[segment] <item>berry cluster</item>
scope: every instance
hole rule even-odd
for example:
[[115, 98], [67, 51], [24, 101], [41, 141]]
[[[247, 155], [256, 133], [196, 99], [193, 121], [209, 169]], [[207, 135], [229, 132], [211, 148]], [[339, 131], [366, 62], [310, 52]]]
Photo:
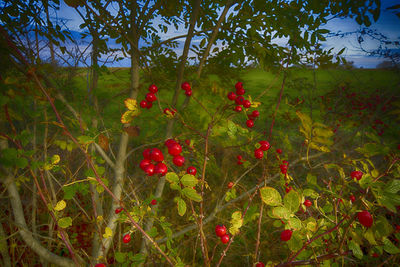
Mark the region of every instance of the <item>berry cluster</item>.
[[177, 142], [173, 139], [169, 139], [165, 141], [165, 145], [168, 149], [168, 153], [172, 156], [173, 156], [173, 161], [174, 165], [178, 166], [178, 167], [182, 166], [185, 162], [185, 158], [181, 155], [182, 150], [182, 146]]
[[140, 106], [141, 108], [145, 108], [150, 109], [153, 105], [152, 101], [153, 102], [157, 100], [156, 94], [158, 91], [158, 89], [156, 85], [152, 84], [153, 85], [150, 85], [148, 89], [149, 93], [146, 94], [145, 99], [140, 102]]
[[155, 174], [160, 174], [160, 176], [164, 176], [168, 171], [168, 170], [167, 166], [161, 161], [164, 161], [164, 157], [163, 154], [161, 150], [157, 148], [148, 148], [143, 151], [143, 155], [144, 159], [140, 162], [140, 167], [148, 176], [152, 176]]
[[242, 165], [244, 161], [247, 161], [244, 159], [243, 158], [241, 155], [237, 155], [237, 163], [238, 165]]
[[165, 108], [163, 111], [163, 112], [165, 115], [173, 117], [177, 111], [175, 108], [170, 108], [172, 109], [168, 108]]
[[[229, 100], [234, 101], [235, 101], [236, 105], [233, 111], [240, 112], [244, 109], [243, 108], [247, 109], [251, 107], [251, 103], [250, 100], [244, 98], [245, 90], [243, 87], [243, 83], [238, 81], [235, 85], [236, 90], [236, 94], [233, 92], [229, 92], [227, 96]], [[248, 119], [246, 122], [247, 127], [250, 128], [254, 127], [254, 121], [260, 114], [258, 110], [254, 110], [252, 113], [248, 114], [247, 113]]]
[[185, 91], [185, 95], [190, 97], [192, 94], [192, 92], [190, 84], [187, 82], [183, 82], [181, 85], [181, 89]]
[[230, 239], [229, 235], [227, 234], [227, 230], [225, 226], [226, 225], [217, 225], [215, 229], [215, 232], [218, 237], [220, 237], [221, 242], [224, 244], [228, 243]]
[[262, 140], [263, 141], [259, 141], [260, 147], [254, 150], [254, 155], [256, 159], [262, 159], [264, 155], [264, 151], [266, 151], [270, 149], [270, 145], [268, 141]]

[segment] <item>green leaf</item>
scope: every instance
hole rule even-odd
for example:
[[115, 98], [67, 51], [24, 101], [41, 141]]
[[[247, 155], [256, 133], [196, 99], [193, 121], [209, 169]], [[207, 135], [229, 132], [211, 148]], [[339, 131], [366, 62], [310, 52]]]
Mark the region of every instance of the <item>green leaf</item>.
[[187, 207], [185, 201], [181, 198], [179, 197], [177, 200], [178, 214], [181, 216], [183, 216], [186, 212]]
[[284, 201], [284, 205], [289, 211], [293, 213], [297, 212], [301, 203], [301, 200], [299, 195], [296, 191], [292, 190], [290, 192], [286, 194], [283, 201]]
[[357, 243], [352, 240], [348, 243], [348, 246], [351, 251], [352, 249], [352, 251], [354, 255], [355, 256], [359, 259], [362, 259], [363, 255], [363, 253], [358, 243]]
[[153, 238], [157, 236], [158, 235], [158, 231], [156, 227], [153, 226], [149, 232], [147, 232], [148, 235]]
[[241, 228], [243, 224], [242, 213], [239, 211], [235, 211], [231, 216], [232, 218], [230, 222], [231, 226], [230, 225], [229, 232], [233, 235], [235, 235], [239, 233], [239, 229]]
[[171, 189], [181, 191], [181, 187], [176, 183], [171, 183], [170, 186]]
[[301, 220], [295, 217], [291, 217], [290, 219], [289, 217], [288, 223], [291, 229], [298, 230], [299, 230], [303, 227], [302, 226]]
[[88, 136], [80, 136], [77, 138], [79, 143], [83, 145], [87, 145], [91, 143], [94, 143], [94, 139], [92, 137]]
[[139, 254], [135, 254], [134, 256], [130, 256], [129, 258], [131, 262], [132, 261], [135, 265], [136, 263], [136, 265], [141, 263], [145, 261], [146, 257], [146, 256], [140, 253], [137, 253]]
[[166, 180], [170, 182], [170, 183], [174, 183], [178, 184], [179, 182], [179, 178], [177, 174], [173, 172], [170, 172], [166, 174]]
[[272, 213], [274, 217], [278, 218], [282, 218], [288, 220], [291, 214], [291, 213], [286, 207], [278, 206], [280, 207], [275, 207], [272, 209]]
[[19, 168], [23, 169], [24, 168], [28, 165], [28, 160], [25, 158], [20, 157], [20, 158], [15, 159], [15, 165]]
[[231, 133], [235, 134], [237, 131], [237, 127], [235, 123], [233, 123], [230, 119], [228, 122], [228, 129]]
[[375, 221], [372, 227], [373, 232], [375, 233], [375, 237], [378, 239], [380, 239], [386, 237], [391, 234], [392, 228], [391, 226], [385, 217], [380, 215], [375, 218]]
[[196, 179], [196, 177], [190, 174], [186, 174], [180, 179], [182, 180], [180, 180], [183, 185], [188, 187], [192, 187], [196, 185], [198, 183], [198, 179]]
[[364, 238], [368, 240], [369, 243], [373, 246], [377, 245], [377, 243], [374, 236], [373, 231], [370, 227], [364, 234]]
[[356, 148], [355, 150], [360, 153], [367, 157], [371, 157], [377, 155], [386, 155], [389, 151], [390, 150], [389, 147], [384, 146], [378, 143], [367, 143], [362, 147]]
[[72, 225], [72, 218], [70, 217], [65, 217], [58, 220], [58, 225], [62, 228], [66, 228]]
[[395, 180], [391, 180], [386, 186], [384, 190], [384, 191], [389, 193], [396, 194], [400, 189], [400, 180], [396, 179]]
[[194, 201], [199, 202], [202, 200], [202, 197], [192, 188], [187, 187], [183, 189], [182, 192], [185, 196]]
[[400, 253], [400, 249], [395, 246], [388, 238], [384, 238], [383, 240], [383, 244], [384, 244], [383, 248], [387, 253], [392, 254], [396, 254]]
[[281, 205], [282, 201], [282, 200], [281, 196], [277, 190], [271, 187], [264, 187], [260, 189], [261, 198], [266, 205], [273, 206], [277, 206]]
[[313, 175], [310, 173], [309, 174], [308, 172], [307, 177], [306, 179], [308, 184], [317, 185], [317, 177]]
[[314, 198], [314, 199], [319, 197], [319, 194], [313, 190], [311, 189], [305, 189], [303, 192], [303, 194], [305, 197], [309, 197]]
[[123, 252], [116, 252], [115, 255], [115, 259], [116, 259], [118, 263], [123, 263], [127, 260], [126, 259], [127, 254]]
[[287, 242], [288, 246], [291, 251], [298, 251], [303, 246], [303, 242], [301, 237], [301, 233], [298, 231], [293, 231], [293, 233], [291, 239], [288, 241]]

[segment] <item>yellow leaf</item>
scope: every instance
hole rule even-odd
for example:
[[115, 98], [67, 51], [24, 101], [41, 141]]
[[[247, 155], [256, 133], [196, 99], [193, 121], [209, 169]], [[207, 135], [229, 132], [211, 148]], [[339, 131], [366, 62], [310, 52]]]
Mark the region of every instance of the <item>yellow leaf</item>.
[[98, 222], [102, 222], [103, 220], [103, 216], [99, 215], [98, 217], [97, 215], [97, 220]]
[[66, 202], [63, 200], [62, 200], [58, 202], [54, 208], [54, 210], [59, 211], [63, 210], [66, 206]]
[[136, 111], [137, 109], [137, 102], [136, 100], [131, 98], [128, 98], [124, 100], [124, 105], [125, 103], [126, 108], [132, 111]]
[[377, 176], [378, 178], [379, 173], [380, 172], [376, 169], [372, 170], [371, 173], [372, 177], [376, 178]]
[[122, 123], [126, 124], [131, 122], [132, 121], [134, 116], [134, 112], [133, 112], [129, 110], [125, 112], [121, 117], [121, 123]]
[[333, 131], [329, 129], [319, 128], [314, 128], [313, 131], [313, 135], [316, 136], [328, 138], [334, 135]]
[[328, 147], [324, 146], [319, 146], [313, 142], [312, 141], [309, 145], [311, 146], [309, 147], [319, 151], [324, 152], [330, 152], [330, 149]]
[[253, 102], [251, 97], [252, 96], [248, 95], [248, 99], [251, 103], [251, 107], [256, 108], [261, 105], [261, 102], [254, 101]]
[[105, 229], [105, 233], [103, 235], [104, 238], [108, 238], [112, 237], [112, 232], [111, 228], [107, 227]]
[[58, 155], [53, 155], [51, 160], [52, 164], [58, 164], [60, 160], [60, 156]]

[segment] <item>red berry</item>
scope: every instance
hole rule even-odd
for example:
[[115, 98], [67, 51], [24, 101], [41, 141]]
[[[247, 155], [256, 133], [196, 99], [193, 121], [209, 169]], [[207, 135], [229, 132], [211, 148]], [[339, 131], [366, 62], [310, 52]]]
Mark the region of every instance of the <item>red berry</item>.
[[181, 84], [181, 88], [186, 91], [191, 89], [191, 87], [189, 83], [188, 82], [184, 82]]
[[256, 267], [265, 267], [265, 266], [262, 262], [258, 262], [255, 266]]
[[252, 103], [248, 100], [244, 100], [243, 103], [243, 107], [246, 108], [250, 108], [251, 104]]
[[149, 109], [153, 106], [152, 102], [147, 101], [149, 102], [147, 102], [147, 107], [145, 108]]
[[140, 107], [143, 108], [147, 108], [147, 102], [144, 100], [143, 99], [140, 103]]
[[165, 144], [165, 146], [169, 147], [174, 144], [178, 142], [175, 141], [175, 139], [167, 139], [164, 144]]
[[227, 186], [230, 190], [233, 186], [235, 184], [233, 182], [229, 182]]
[[131, 235], [129, 234], [125, 234], [123, 237], [123, 242], [125, 243], [129, 243], [131, 239]]
[[124, 208], [120, 207], [116, 209], [115, 210], [115, 214], [118, 214], [124, 210], [122, 209]]
[[282, 150], [281, 149], [277, 149], [276, 151], [278, 154], [282, 154]]
[[263, 151], [259, 148], [254, 151], [254, 155], [256, 159], [260, 159], [263, 158], [264, 154], [263, 156]]
[[235, 85], [236, 90], [239, 89], [243, 88], [243, 83], [241, 82], [237, 82]]
[[197, 171], [195, 167], [193, 166], [191, 166], [187, 168], [187, 174], [196, 175]]
[[182, 148], [180, 144], [176, 143], [168, 147], [168, 153], [173, 156], [177, 156], [178, 155], [182, 152]]
[[260, 114], [258, 110], [254, 110], [251, 115], [251, 116], [255, 118], [259, 117]]
[[147, 159], [143, 159], [140, 163], [139, 167], [143, 170], [145, 170], [146, 167], [150, 164], [151, 164], [151, 160]]
[[360, 180], [362, 178], [363, 174], [361, 171], [352, 171], [351, 174], [350, 174], [353, 179], [356, 178], [354, 179]]
[[191, 141], [188, 139], [185, 140], [186, 145], [190, 146]]
[[179, 167], [183, 165], [185, 161], [185, 158], [183, 156], [179, 155], [175, 156], [174, 155], [173, 162], [174, 164]]
[[171, 111], [169, 108], [165, 108], [163, 111], [164, 114], [167, 115], [174, 115], [175, 112]]
[[237, 159], [240, 160], [244, 159], [243, 158], [241, 155], [237, 155]]
[[191, 96], [192, 94], [192, 90], [188, 90], [186, 91], [185, 92], [186, 97], [187, 96]]
[[285, 192], [288, 193], [292, 190], [292, 187], [290, 186], [285, 188]]
[[349, 198], [352, 203], [354, 203], [356, 199], [354, 195], [350, 195], [350, 197]]
[[378, 255], [375, 251], [372, 255], [372, 257], [377, 258], [379, 257], [379, 253]]
[[260, 146], [261, 144], [260, 149], [264, 151], [265, 151], [269, 150], [270, 146], [270, 143], [267, 141], [266, 141], [262, 140], [264, 141], [259, 141]]
[[241, 96], [239, 96], [235, 99], [235, 103], [238, 105], [242, 105], [244, 100], [245, 99]]
[[151, 151], [151, 160], [158, 162], [160, 162], [164, 160], [164, 157], [161, 150], [157, 148], [153, 148]]
[[160, 162], [155, 166], [154, 171], [156, 174], [160, 174], [160, 176], [164, 176], [168, 171], [168, 169], [166, 165], [164, 163]]
[[244, 95], [245, 93], [245, 89], [243, 88], [238, 88], [240, 89], [236, 89], [236, 94], [239, 95]]
[[157, 98], [155, 95], [156, 94], [151, 93], [147, 93], [145, 98], [147, 98], [145, 99], [149, 102], [152, 102], [158, 99]]
[[149, 159], [150, 161], [151, 157], [151, 150], [152, 149], [148, 148], [143, 151], [143, 155], [144, 159]]
[[284, 160], [283, 159], [282, 163], [288, 166], [289, 165], [288, 161]]
[[292, 231], [292, 230], [287, 229], [281, 232], [280, 240], [281, 239], [283, 241], [289, 241], [291, 238], [293, 232]]
[[370, 213], [369, 212], [364, 210], [365, 211], [359, 212], [358, 211], [357, 216], [360, 223], [366, 227], [371, 227], [373, 223], [373, 219]]
[[226, 234], [220, 237], [222, 243], [225, 244], [229, 242], [230, 238], [228, 234]]
[[144, 170], [148, 176], [153, 176], [155, 172], [155, 167], [154, 165], [150, 163], [150, 164], [146, 166]]
[[158, 89], [156, 85], [152, 84], [153, 85], [150, 85], [148, 89], [149, 91], [149, 92], [153, 93], [157, 93], [158, 91]]
[[312, 205], [312, 201], [308, 199], [307, 198], [304, 202], [304, 204], [306, 207], [310, 207]]
[[100, 264], [96, 264], [95, 267], [108, 267], [103, 263], [98, 263]]
[[156, 205], [157, 204], [157, 200], [155, 199], [154, 198], [151, 202], [151, 205]]
[[250, 119], [246, 121], [246, 124], [248, 128], [250, 128], [254, 127], [254, 121]]
[[215, 228], [215, 232], [217, 236], [221, 237], [226, 234], [227, 229], [226, 228], [224, 225], [217, 225]]
[[236, 95], [234, 92], [229, 92], [227, 96], [229, 100], [233, 101], [234, 100], [235, 100], [237, 96]]
[[242, 107], [240, 106], [236, 106], [234, 109], [234, 111], [239, 112], [243, 111], [242, 110]]
[[287, 172], [288, 166], [284, 164], [281, 164], [280, 166], [281, 172], [282, 174], [286, 174]]

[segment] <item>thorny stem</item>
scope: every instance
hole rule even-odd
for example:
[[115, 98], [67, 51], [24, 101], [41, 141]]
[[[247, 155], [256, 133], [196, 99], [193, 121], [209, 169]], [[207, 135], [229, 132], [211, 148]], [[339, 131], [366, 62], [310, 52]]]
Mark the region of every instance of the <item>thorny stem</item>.
[[305, 249], [313, 242], [321, 237], [334, 231], [337, 230], [340, 225], [344, 222], [345, 218], [342, 219], [342, 220], [333, 227], [330, 229], [320, 234], [306, 242], [295, 254], [295, 255], [291, 257], [288, 261], [289, 266], [291, 262], [296, 259], [299, 254]]

